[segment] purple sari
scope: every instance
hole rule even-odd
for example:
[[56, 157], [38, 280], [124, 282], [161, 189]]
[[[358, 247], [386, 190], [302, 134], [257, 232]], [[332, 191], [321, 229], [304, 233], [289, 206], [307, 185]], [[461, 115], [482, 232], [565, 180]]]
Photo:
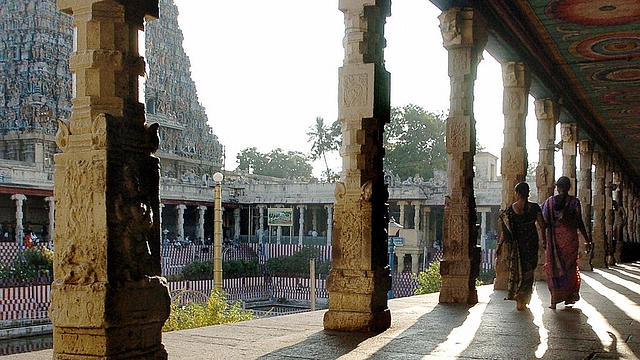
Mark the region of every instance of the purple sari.
[[564, 208], [557, 209], [555, 196], [551, 196], [542, 205], [543, 216], [548, 225], [547, 248], [545, 252], [545, 271], [547, 284], [551, 294], [551, 305], [564, 301], [567, 305], [579, 300], [579, 290], [581, 281], [578, 265], [579, 241], [577, 223], [577, 217], [579, 216], [580, 202], [576, 197], [567, 196]]

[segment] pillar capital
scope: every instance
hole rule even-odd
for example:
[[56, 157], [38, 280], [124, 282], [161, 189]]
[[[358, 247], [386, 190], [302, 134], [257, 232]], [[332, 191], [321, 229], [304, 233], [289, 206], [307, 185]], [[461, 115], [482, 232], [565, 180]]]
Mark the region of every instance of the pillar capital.
[[23, 194], [15, 194], [11, 195], [10, 199], [18, 202], [22, 202], [26, 200], [28, 198]]

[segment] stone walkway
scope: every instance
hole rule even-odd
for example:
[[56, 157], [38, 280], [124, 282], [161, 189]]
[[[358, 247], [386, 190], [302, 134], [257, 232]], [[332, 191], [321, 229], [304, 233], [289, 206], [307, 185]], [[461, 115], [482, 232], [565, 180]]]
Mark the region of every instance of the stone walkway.
[[[400, 359], [404, 360], [427, 359], [640, 359], [640, 262], [584, 273], [581, 291], [582, 298], [572, 309], [559, 304], [557, 310], [548, 309], [549, 293], [544, 282], [538, 282], [529, 311], [515, 311], [515, 302], [504, 300], [506, 291], [493, 291], [492, 286], [483, 286], [478, 289], [479, 303], [473, 306], [438, 304], [438, 293], [391, 300], [389, 306], [392, 312], [392, 327], [381, 334], [345, 333], [322, 330], [323, 311], [261, 319], [234, 324], [217, 326], [167, 333], [162, 336], [170, 359], [323, 359]], [[52, 358], [52, 350], [26, 354], [6, 356], [7, 360], [14, 359], [35, 360]]]

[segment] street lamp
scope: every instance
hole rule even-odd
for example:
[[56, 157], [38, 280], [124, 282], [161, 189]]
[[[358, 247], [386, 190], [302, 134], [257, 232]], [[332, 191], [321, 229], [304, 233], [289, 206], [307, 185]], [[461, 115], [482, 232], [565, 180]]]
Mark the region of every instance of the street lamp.
[[214, 287], [222, 290], [222, 211], [221, 188], [221, 183], [223, 179], [223, 174], [219, 172], [215, 172], [212, 177], [215, 182], [214, 209], [214, 222], [213, 245], [213, 250], [214, 254], [213, 261], [213, 269]]

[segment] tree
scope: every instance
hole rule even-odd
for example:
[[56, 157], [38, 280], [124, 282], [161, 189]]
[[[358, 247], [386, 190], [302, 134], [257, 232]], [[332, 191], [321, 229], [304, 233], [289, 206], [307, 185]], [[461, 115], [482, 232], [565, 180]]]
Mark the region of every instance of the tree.
[[418, 174], [425, 179], [433, 177], [433, 171], [437, 169], [445, 170], [447, 162], [445, 135], [446, 131], [446, 120], [443, 114], [428, 112], [419, 106], [411, 104], [402, 107], [392, 107], [391, 112], [391, 122], [385, 126], [384, 141], [385, 150], [384, 167], [404, 179]]
[[331, 181], [335, 176], [328, 164], [326, 154], [332, 151], [336, 151], [340, 148], [341, 125], [338, 119], [330, 126], [325, 126], [323, 117], [317, 117], [315, 125], [310, 127], [310, 132], [307, 133], [309, 139], [308, 141], [312, 143], [310, 157], [311, 160], [316, 160], [322, 158], [324, 161], [326, 169], [323, 173], [327, 181]]
[[309, 162], [309, 158], [301, 152], [292, 151], [284, 152], [280, 147], [265, 154], [259, 152], [253, 147], [242, 150], [236, 157], [239, 163], [238, 170], [249, 171], [250, 167], [254, 174], [269, 176], [280, 178], [295, 178], [304, 181], [308, 181], [311, 179], [313, 167]]

